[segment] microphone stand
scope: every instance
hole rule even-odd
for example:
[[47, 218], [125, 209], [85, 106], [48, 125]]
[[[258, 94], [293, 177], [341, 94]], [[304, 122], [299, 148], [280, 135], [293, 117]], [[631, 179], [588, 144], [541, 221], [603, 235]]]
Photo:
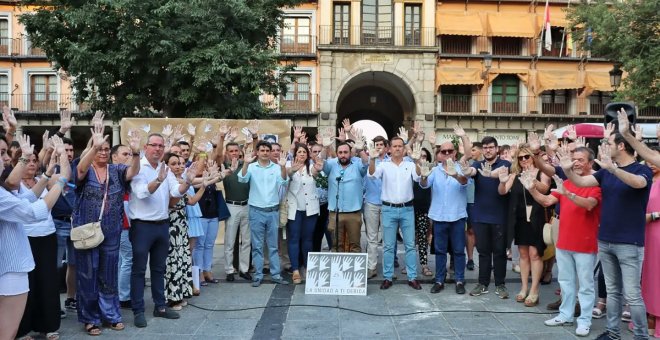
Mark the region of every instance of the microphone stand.
[[337, 184], [336, 202], [335, 217], [335, 252], [338, 252], [339, 240], [339, 187], [342, 180], [343, 176], [338, 176], [337, 178], [336, 176]]

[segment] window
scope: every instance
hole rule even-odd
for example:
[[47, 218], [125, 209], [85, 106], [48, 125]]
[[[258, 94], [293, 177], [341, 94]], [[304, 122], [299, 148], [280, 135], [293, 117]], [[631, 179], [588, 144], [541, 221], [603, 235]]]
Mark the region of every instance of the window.
[[493, 55], [521, 55], [522, 47], [522, 38], [504, 37], [493, 37], [492, 40], [493, 51]]
[[557, 27], [551, 26], [551, 34], [552, 42], [550, 51], [546, 50], [542, 44], [542, 52], [543, 56], [551, 56], [558, 57], [563, 56], [561, 51], [566, 49], [566, 38], [564, 35], [564, 27]]
[[57, 109], [58, 94], [57, 87], [57, 79], [56, 75], [32, 75], [30, 78], [30, 107], [32, 111], [56, 111]]
[[333, 31], [333, 44], [346, 45], [350, 43], [350, 3], [334, 3]]
[[281, 109], [283, 112], [290, 111], [311, 111], [310, 77], [309, 75], [290, 75], [288, 78], [286, 95], [282, 96], [281, 101]]
[[421, 42], [421, 5], [406, 5], [405, 8], [405, 19], [404, 17], [405, 33], [404, 31], [405, 37], [404, 44], [418, 46]]
[[466, 113], [471, 112], [471, 87], [463, 85], [456, 86], [450, 85], [440, 87], [441, 95], [441, 112], [461, 112]]
[[541, 93], [542, 111], [543, 114], [567, 114], [568, 112], [569, 90], [549, 90]]
[[393, 30], [393, 11], [392, 0], [362, 0], [362, 44], [369, 45], [389, 45], [393, 44], [392, 34]]
[[471, 54], [472, 44], [472, 38], [473, 37], [469, 36], [442, 35], [440, 39], [441, 43], [441, 53], [458, 54]]
[[10, 42], [9, 35], [9, 23], [8, 19], [4, 18], [0, 18], [0, 55], [8, 55], [9, 53], [9, 46]]
[[282, 36], [280, 48], [280, 53], [312, 54], [310, 40], [310, 18], [302, 18], [288, 17], [283, 20]]
[[8, 76], [5, 74], [0, 74], [0, 106], [6, 106], [11, 107], [10, 103], [9, 102], [9, 83]]
[[517, 113], [519, 110], [519, 80], [517, 76], [513, 75], [505, 75], [503, 74], [494, 79], [492, 86], [492, 112], [497, 113]]
[[612, 101], [612, 93], [608, 92], [594, 91], [589, 97], [590, 110], [590, 114], [595, 115], [600, 115], [604, 114], [605, 110], [605, 106]]

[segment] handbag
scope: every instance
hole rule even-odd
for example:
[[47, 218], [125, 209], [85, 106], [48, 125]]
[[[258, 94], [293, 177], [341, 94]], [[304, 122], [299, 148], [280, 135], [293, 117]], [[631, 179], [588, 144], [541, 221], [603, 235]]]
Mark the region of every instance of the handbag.
[[217, 190], [216, 192], [217, 202], [218, 220], [221, 221], [227, 220], [231, 215], [225, 200], [223, 194], [222, 190]]
[[543, 227], [543, 240], [546, 245], [556, 245], [558, 238], [559, 220], [553, 212], [552, 216], [548, 221], [547, 216], [547, 209], [546, 212], [546, 222]]
[[91, 249], [96, 247], [104, 241], [104, 235], [101, 226], [101, 222], [107, 197], [109, 180], [109, 170], [107, 167], [106, 172], [106, 183], [104, 196], [98, 221], [85, 224], [71, 229], [70, 237], [73, 242], [74, 248], [82, 250]]

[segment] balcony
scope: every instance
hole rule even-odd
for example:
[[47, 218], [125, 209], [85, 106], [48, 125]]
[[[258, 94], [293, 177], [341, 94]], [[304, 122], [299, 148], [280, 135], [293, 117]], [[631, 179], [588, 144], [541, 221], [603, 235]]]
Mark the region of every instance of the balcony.
[[652, 118], [656, 119], [660, 118], [660, 108], [658, 107], [649, 107], [642, 109], [638, 110], [638, 115], [636, 115], [640, 118]]
[[316, 57], [316, 37], [311, 35], [281, 35], [279, 43], [279, 52], [281, 56], [308, 57]]
[[85, 112], [90, 110], [90, 105], [86, 103], [78, 104], [75, 100], [75, 96], [68, 94], [64, 95], [56, 94], [0, 94], [0, 106], [7, 106], [14, 110], [17, 115], [32, 116], [38, 116], [59, 115], [59, 111], [65, 109], [75, 113]]
[[372, 46], [376, 47], [391, 46], [418, 47], [436, 47], [435, 27], [427, 27], [416, 29], [410, 29], [402, 27], [389, 27], [385, 28], [379, 27], [347, 26], [342, 27], [324, 26], [320, 26], [319, 39], [319, 45], [325, 45], [348, 46]]
[[597, 111], [590, 103], [588, 98], [567, 97], [563, 101], [556, 98], [554, 102], [550, 102], [547, 98], [532, 96], [515, 96], [469, 95], [457, 95], [439, 94], [439, 112], [444, 114], [457, 115], [496, 115], [513, 116], [528, 115], [532, 116], [541, 115], [558, 116], [581, 115], [592, 115], [602, 117], [602, 111]]
[[288, 99], [284, 96], [275, 97], [271, 95], [263, 95], [261, 101], [265, 108], [272, 110], [274, 114], [285, 115], [307, 115], [316, 114], [318, 111], [318, 94], [308, 93], [298, 93], [297, 96], [289, 96], [293, 99]]
[[0, 38], [0, 58], [8, 57], [13, 58], [33, 58], [46, 59], [46, 53], [42, 49], [34, 47], [29, 47], [29, 43], [26, 39], [22, 38]]

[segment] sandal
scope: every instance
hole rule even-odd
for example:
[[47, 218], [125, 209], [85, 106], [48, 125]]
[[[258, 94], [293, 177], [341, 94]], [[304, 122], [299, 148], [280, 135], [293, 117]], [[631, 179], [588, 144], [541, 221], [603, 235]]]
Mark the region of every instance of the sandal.
[[[606, 303], [602, 302], [598, 301], [600, 302], [597, 302], [597, 306], [592, 309], [592, 317], [596, 319], [599, 319], [605, 316], [606, 314]], [[602, 309], [600, 308], [602, 305]]]
[[208, 286], [209, 283], [206, 281], [201, 281], [200, 284], [200, 286]]
[[538, 294], [532, 294], [530, 293], [524, 301], [524, 305], [527, 307], [534, 307], [538, 305], [539, 303], [539, 298]]
[[433, 272], [430, 270], [428, 266], [423, 266], [422, 268], [422, 272], [424, 276], [430, 277], [433, 276]]
[[101, 335], [101, 329], [97, 326], [93, 324], [85, 324], [85, 330], [89, 336], [97, 336]]
[[106, 322], [105, 324], [104, 322], [104, 327], [107, 327], [113, 330], [117, 331], [121, 331], [125, 329], [125, 325], [121, 322], [112, 323]]
[[57, 332], [48, 332], [50, 333], [45, 333], [45, 335], [46, 339], [51, 340], [59, 340], [60, 336], [61, 335]]
[[296, 269], [293, 273], [292, 278], [293, 284], [301, 284], [302, 282], [302, 278], [299, 271], [297, 270]]
[[217, 284], [221, 281], [220, 280], [216, 278], [212, 278], [210, 279], [206, 279], [205, 282], [213, 284]]
[[522, 303], [526, 301], [527, 295], [526, 291], [521, 290], [515, 297], [515, 301], [519, 303]]

